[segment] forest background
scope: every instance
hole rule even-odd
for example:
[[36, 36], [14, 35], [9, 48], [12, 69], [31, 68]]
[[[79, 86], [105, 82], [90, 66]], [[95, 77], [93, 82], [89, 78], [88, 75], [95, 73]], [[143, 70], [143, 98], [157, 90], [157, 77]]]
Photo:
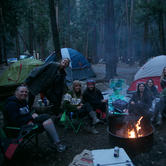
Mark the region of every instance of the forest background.
[[57, 59], [61, 58], [60, 48], [66, 47], [75, 49], [81, 53], [92, 63], [98, 63], [102, 59], [106, 64], [106, 78], [113, 78], [116, 74], [117, 63], [119, 59], [131, 66], [135, 61], [139, 61], [140, 65], [144, 64], [148, 59], [156, 56], [165, 54], [165, 35], [166, 1], [162, 0], [91, 0], [1, 0], [0, 5], [0, 63], [5, 62], [7, 66], [7, 58], [15, 57], [19, 59], [19, 56], [28, 50], [30, 54], [36, 56], [38, 52], [40, 59], [44, 59], [51, 53], [55, 51], [57, 55]]

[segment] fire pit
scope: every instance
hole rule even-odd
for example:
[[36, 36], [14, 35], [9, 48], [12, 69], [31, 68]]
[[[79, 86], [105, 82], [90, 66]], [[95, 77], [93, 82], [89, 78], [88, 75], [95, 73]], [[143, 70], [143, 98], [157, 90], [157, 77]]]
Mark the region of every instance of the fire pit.
[[154, 128], [153, 126], [149, 124], [148, 129], [149, 130], [143, 131], [145, 130], [141, 130], [140, 125], [141, 120], [143, 117], [140, 118], [134, 125], [128, 121], [129, 116], [120, 116], [115, 115], [117, 116], [109, 116], [109, 126], [107, 129], [107, 130], [109, 134], [109, 142], [110, 148], [117, 146], [124, 148], [128, 155], [130, 156], [134, 156], [144, 152], [149, 151], [152, 149], [153, 145], [153, 136]]

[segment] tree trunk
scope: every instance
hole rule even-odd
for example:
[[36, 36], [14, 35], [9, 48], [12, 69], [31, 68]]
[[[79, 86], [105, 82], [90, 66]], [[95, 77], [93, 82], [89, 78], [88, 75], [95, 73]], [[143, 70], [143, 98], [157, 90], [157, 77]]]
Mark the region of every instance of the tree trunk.
[[[2, 48], [1, 43], [1, 38], [0, 39], [0, 64], [2, 64], [2, 49], [1, 46]], [[1, 36], [1, 32], [0, 35]]]
[[[148, 9], [146, 14], [147, 16], [147, 18], [145, 22], [144, 29], [143, 41], [142, 48], [141, 56], [140, 61], [140, 65], [139, 63], [140, 66], [144, 64], [147, 58], [146, 59], [147, 51], [147, 37], [148, 33], [149, 19], [149, 9]], [[148, 0], [148, 4], [149, 2], [149, 0]]]
[[144, 33], [143, 38], [142, 51], [140, 61], [140, 66], [142, 66], [145, 62], [146, 53], [147, 49], [146, 51], [147, 44], [147, 40], [148, 28], [148, 20], [146, 20], [144, 27]]
[[127, 49], [127, 61], [129, 62], [130, 65], [130, 62], [128, 60], [131, 60], [131, 51], [130, 38], [130, 33], [129, 20], [128, 7], [128, 0], [126, 0], [126, 12], [127, 26], [127, 36], [128, 40]]
[[107, 80], [112, 79], [114, 78], [115, 72], [115, 68], [116, 58], [115, 53], [116, 55], [115, 46], [115, 29], [114, 12], [114, 0], [110, 1], [111, 0], [105, 0], [105, 52], [106, 68], [106, 75], [105, 77]]
[[6, 66], [8, 66], [7, 60], [6, 47], [6, 40], [4, 32], [3, 18], [2, 10], [0, 7], [1, 20], [2, 30], [2, 37], [3, 43], [4, 49], [3, 47], [5, 61]]
[[42, 37], [41, 44], [41, 59], [44, 59], [45, 58], [44, 47], [44, 41]]
[[[30, 15], [29, 16], [28, 22], [29, 30], [29, 52], [32, 56], [33, 54], [33, 12], [31, 7], [29, 10]], [[32, 1], [31, 0], [29, 1], [30, 5], [32, 5]]]
[[[159, 20], [159, 30], [160, 42], [160, 46], [161, 54], [164, 55], [165, 55], [165, 44], [164, 29], [163, 17], [163, 13], [162, 9], [160, 9], [159, 12], [159, 18], [158, 16]], [[158, 2], [160, 6], [160, 8], [162, 8], [162, 0], [159, 0]]]
[[[154, 37], [154, 41], [156, 45], [157, 49], [159, 55], [161, 55], [161, 52], [158, 44], [156, 39]], [[150, 23], [150, 27], [152, 35], [154, 36], [154, 32], [152, 27]]]
[[67, 47], [70, 48], [70, 0], [68, 0], [68, 14], [67, 18], [68, 26], [67, 39]]
[[16, 52], [18, 60], [19, 60], [20, 54], [20, 50], [19, 39], [17, 26], [15, 23], [15, 27], [16, 39]]
[[134, 4], [133, 0], [131, 0], [131, 7], [130, 22], [130, 64], [128, 65], [132, 66], [134, 63], [134, 44], [133, 41], [134, 43], [133, 29], [133, 2]]
[[92, 44], [92, 58], [93, 56], [92, 60], [93, 58], [93, 63], [97, 63], [97, 58], [98, 60], [97, 55], [97, 34], [96, 25], [94, 25], [93, 30], [93, 37], [92, 41], [93, 39]]
[[56, 60], [58, 61], [62, 58], [61, 53], [59, 40], [59, 36], [56, 20], [56, 14], [54, 6], [54, 0], [49, 0], [49, 2], [50, 16], [52, 31], [53, 40], [56, 56]]

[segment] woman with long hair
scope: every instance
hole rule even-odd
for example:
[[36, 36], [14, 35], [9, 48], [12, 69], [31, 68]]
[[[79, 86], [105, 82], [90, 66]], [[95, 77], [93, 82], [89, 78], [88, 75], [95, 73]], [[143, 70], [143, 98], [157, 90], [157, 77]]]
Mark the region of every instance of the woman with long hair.
[[156, 104], [153, 117], [151, 119], [152, 122], [156, 120], [157, 118], [157, 123], [155, 124], [160, 125], [163, 123], [162, 120], [162, 115], [166, 108], [166, 67], [164, 67], [162, 72], [160, 80], [160, 84], [163, 90], [162, 91], [159, 96], [160, 96], [160, 101]]
[[164, 67], [162, 72], [160, 80], [160, 84], [162, 88], [162, 89], [166, 88], [166, 67]]
[[67, 112], [72, 112], [78, 115], [79, 118], [83, 118], [87, 116], [88, 115], [89, 122], [88, 131], [94, 134], [98, 134], [99, 132], [95, 129], [94, 125], [100, 122], [101, 121], [97, 118], [95, 113], [93, 109], [89, 103], [87, 103], [83, 104], [82, 101], [81, 84], [81, 82], [77, 80], [73, 81], [73, 89], [68, 91], [65, 95], [63, 105]]
[[152, 101], [150, 96], [147, 91], [145, 83], [139, 83], [137, 89], [137, 90], [132, 97], [129, 102], [129, 114], [132, 118], [131, 119], [132, 123], [136, 123], [140, 118], [141, 117], [143, 117], [141, 121], [141, 128], [144, 133], [149, 133], [150, 127], [150, 117], [149, 110], [152, 104]]
[[148, 114], [149, 108], [151, 107], [152, 101], [150, 96], [147, 91], [145, 83], [139, 83], [137, 89], [137, 90], [133, 95], [129, 102], [129, 114], [131, 114], [141, 116]]
[[159, 97], [159, 94], [157, 89], [154, 85], [154, 83], [153, 79], [148, 79], [146, 83], [148, 93], [151, 97], [153, 101], [156, 97]]

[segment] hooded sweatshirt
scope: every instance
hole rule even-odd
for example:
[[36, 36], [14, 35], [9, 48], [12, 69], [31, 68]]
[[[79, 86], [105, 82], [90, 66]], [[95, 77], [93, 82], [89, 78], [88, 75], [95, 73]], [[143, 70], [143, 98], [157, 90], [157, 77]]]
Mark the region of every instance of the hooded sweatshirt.
[[29, 121], [33, 119], [30, 113], [30, 110], [28, 104], [26, 100], [21, 101], [16, 98], [16, 96], [12, 96], [7, 99], [5, 107], [5, 111], [7, 116], [7, 122], [9, 126], [17, 127], [21, 127], [22, 125], [26, 125]]

